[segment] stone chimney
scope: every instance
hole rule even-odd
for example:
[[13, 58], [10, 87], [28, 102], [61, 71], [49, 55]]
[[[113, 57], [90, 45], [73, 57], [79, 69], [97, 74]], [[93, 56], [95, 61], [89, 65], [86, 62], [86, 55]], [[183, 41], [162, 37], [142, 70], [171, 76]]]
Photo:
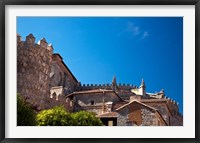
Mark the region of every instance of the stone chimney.
[[113, 102], [107, 102], [106, 105], [106, 110], [107, 112], [111, 112], [112, 110], [112, 108]]
[[141, 97], [142, 96], [138, 95], [131, 94], [130, 97], [130, 102], [135, 101], [141, 102]]

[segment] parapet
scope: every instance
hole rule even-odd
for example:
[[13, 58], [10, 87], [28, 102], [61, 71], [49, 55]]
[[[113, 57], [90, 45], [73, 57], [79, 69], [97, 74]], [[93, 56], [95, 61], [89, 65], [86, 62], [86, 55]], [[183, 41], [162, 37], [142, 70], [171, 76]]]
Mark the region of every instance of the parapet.
[[122, 83], [124, 84], [120, 83], [116, 85], [118, 86], [117, 87], [120, 89], [132, 89], [137, 87], [134, 85], [128, 84]]
[[172, 103], [170, 104], [174, 105], [178, 107], [179, 103], [172, 99], [166, 96], [164, 96], [164, 99], [167, 99], [169, 103]]
[[49, 46], [45, 38], [42, 38], [39, 42], [38, 40], [38, 44], [36, 43], [35, 42], [35, 38], [32, 33], [30, 34], [27, 36], [26, 35], [26, 40], [24, 41], [22, 41], [22, 37], [18, 34], [17, 35], [17, 47], [22, 47], [31, 48], [35, 48], [40, 47], [38, 48], [43, 48], [47, 49], [53, 53], [53, 48], [52, 44], [49, 44]]

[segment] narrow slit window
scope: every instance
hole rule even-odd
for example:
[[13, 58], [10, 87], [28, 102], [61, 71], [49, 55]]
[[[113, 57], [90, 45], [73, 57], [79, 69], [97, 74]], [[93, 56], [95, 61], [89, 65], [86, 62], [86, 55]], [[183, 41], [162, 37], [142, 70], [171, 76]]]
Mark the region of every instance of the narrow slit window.
[[94, 105], [94, 100], [92, 100], [91, 103], [91, 105]]

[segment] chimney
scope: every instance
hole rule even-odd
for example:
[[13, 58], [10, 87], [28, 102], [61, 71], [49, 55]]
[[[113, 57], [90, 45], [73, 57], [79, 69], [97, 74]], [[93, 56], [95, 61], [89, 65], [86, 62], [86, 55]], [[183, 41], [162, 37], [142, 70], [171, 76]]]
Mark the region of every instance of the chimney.
[[132, 94], [131, 96], [130, 94], [130, 102], [135, 101], [141, 102], [141, 96], [140, 95], [136, 95]]

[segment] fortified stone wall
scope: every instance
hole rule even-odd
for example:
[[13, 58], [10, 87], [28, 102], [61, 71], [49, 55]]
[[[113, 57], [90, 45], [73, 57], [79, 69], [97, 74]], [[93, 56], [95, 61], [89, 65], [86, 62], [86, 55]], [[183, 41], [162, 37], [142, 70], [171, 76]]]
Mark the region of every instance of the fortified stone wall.
[[64, 88], [64, 92], [66, 95], [71, 93], [77, 90], [77, 89], [79, 85], [79, 83], [70, 71], [63, 61], [61, 56], [58, 54], [53, 54], [52, 58], [52, 62], [50, 78], [51, 78], [50, 87], [63, 86]]
[[[91, 94], [86, 94], [76, 95], [75, 98], [75, 102], [79, 104], [80, 106], [84, 106], [93, 105], [91, 104], [96, 105], [102, 105], [103, 103], [103, 99], [105, 104], [107, 102], [112, 102], [114, 103], [119, 101], [119, 98], [118, 98], [110, 93], [105, 93], [103, 98], [103, 93], [93, 93]], [[93, 102], [92, 104], [90, 103]]]
[[[136, 88], [136, 86], [128, 84], [124, 84], [118, 83], [120, 84], [116, 84], [115, 92], [123, 99], [125, 100], [129, 100], [130, 96], [129, 98], [130, 94], [132, 94], [131, 89]], [[83, 91], [86, 90], [102, 89], [112, 90], [113, 89], [112, 84], [106, 83], [108, 84], [86, 84], [80, 85], [79, 89]]]
[[38, 106], [39, 109], [45, 109], [46, 107], [46, 99], [49, 98], [49, 94], [50, 72], [52, 60], [53, 47], [51, 45], [47, 45], [47, 43], [45, 39], [40, 40], [38, 44], [35, 43], [35, 37], [31, 34], [30, 34], [26, 37], [26, 41], [22, 41], [21, 35], [17, 35], [17, 92], [28, 99], [27, 101], [31, 103], [33, 105]]

